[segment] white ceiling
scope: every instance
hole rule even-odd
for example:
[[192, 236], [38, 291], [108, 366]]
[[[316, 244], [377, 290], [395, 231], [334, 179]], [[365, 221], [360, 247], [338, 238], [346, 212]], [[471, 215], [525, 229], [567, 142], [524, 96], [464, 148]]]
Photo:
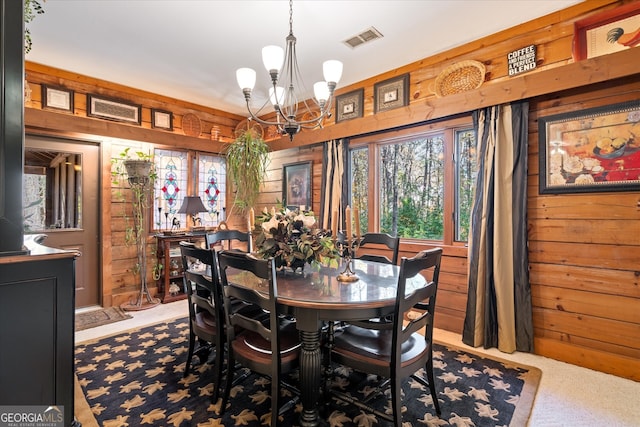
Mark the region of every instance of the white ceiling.
[[[258, 74], [254, 100], [258, 107], [270, 81], [262, 65], [261, 48], [269, 43], [283, 46], [289, 30], [289, 1], [153, 0], [47, 0], [42, 3], [45, 12], [28, 25], [33, 42], [32, 51], [26, 55], [26, 60], [234, 113], [245, 114], [244, 98], [235, 80], [235, 69], [247, 66], [255, 69]], [[298, 60], [306, 87], [310, 89], [315, 81], [322, 80], [322, 62], [327, 59], [338, 59], [344, 63], [344, 72], [338, 88], [360, 81], [578, 3], [581, 0], [339, 0], [298, 0], [293, 3], [293, 31], [297, 39]], [[381, 32], [385, 38], [352, 49], [342, 42], [372, 26]]]

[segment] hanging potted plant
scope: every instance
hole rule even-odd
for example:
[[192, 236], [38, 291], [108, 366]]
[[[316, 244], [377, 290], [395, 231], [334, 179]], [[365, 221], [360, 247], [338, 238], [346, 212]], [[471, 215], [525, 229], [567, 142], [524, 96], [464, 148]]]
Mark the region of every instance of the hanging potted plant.
[[235, 194], [234, 207], [238, 207], [242, 211], [254, 206], [257, 200], [265, 175], [269, 160], [269, 148], [265, 141], [252, 130], [249, 129], [240, 133], [234, 142], [230, 144], [226, 151], [227, 159], [227, 169], [231, 180], [235, 187]]
[[122, 305], [124, 310], [139, 310], [149, 308], [159, 304], [159, 299], [151, 297], [147, 284], [147, 213], [149, 209], [149, 193], [153, 186], [157, 176], [154, 168], [153, 155], [138, 151], [135, 158], [131, 157], [130, 149], [128, 146], [118, 157], [112, 160], [112, 176], [114, 184], [119, 185], [125, 177], [133, 194], [132, 203], [132, 218], [125, 216], [125, 243], [136, 245], [137, 262], [133, 272], [140, 277], [140, 291], [136, 301]]
[[123, 164], [126, 170], [129, 182], [133, 185], [144, 184], [144, 180], [148, 182], [151, 168], [153, 164], [150, 159], [144, 158], [146, 155], [142, 153], [143, 158], [134, 159], [127, 159], [123, 160]]

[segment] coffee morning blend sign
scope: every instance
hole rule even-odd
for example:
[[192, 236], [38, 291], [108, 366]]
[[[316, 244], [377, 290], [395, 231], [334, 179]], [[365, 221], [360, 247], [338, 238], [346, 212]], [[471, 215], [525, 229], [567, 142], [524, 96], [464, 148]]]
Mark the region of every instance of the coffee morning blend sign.
[[536, 56], [536, 45], [531, 45], [512, 52], [508, 53], [508, 74], [511, 76], [535, 69], [537, 65]]

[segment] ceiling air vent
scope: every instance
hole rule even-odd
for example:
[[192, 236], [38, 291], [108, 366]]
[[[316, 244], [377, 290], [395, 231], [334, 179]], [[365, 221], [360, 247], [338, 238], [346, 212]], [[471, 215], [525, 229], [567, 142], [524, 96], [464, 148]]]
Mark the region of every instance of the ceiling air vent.
[[378, 30], [373, 27], [370, 27], [362, 32], [344, 41], [345, 44], [352, 48], [354, 48], [361, 45], [383, 37], [383, 36]]

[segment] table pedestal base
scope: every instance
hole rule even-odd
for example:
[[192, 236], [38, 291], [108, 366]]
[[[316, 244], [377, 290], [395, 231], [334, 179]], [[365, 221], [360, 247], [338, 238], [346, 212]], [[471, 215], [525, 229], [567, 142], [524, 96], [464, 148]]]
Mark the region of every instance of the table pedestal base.
[[300, 332], [302, 342], [301, 346], [300, 365], [300, 384], [305, 387], [301, 392], [303, 409], [300, 415], [300, 427], [314, 427], [320, 425], [318, 409], [318, 403], [320, 395], [322, 364], [322, 357], [320, 345], [320, 331], [313, 332], [307, 331]]

